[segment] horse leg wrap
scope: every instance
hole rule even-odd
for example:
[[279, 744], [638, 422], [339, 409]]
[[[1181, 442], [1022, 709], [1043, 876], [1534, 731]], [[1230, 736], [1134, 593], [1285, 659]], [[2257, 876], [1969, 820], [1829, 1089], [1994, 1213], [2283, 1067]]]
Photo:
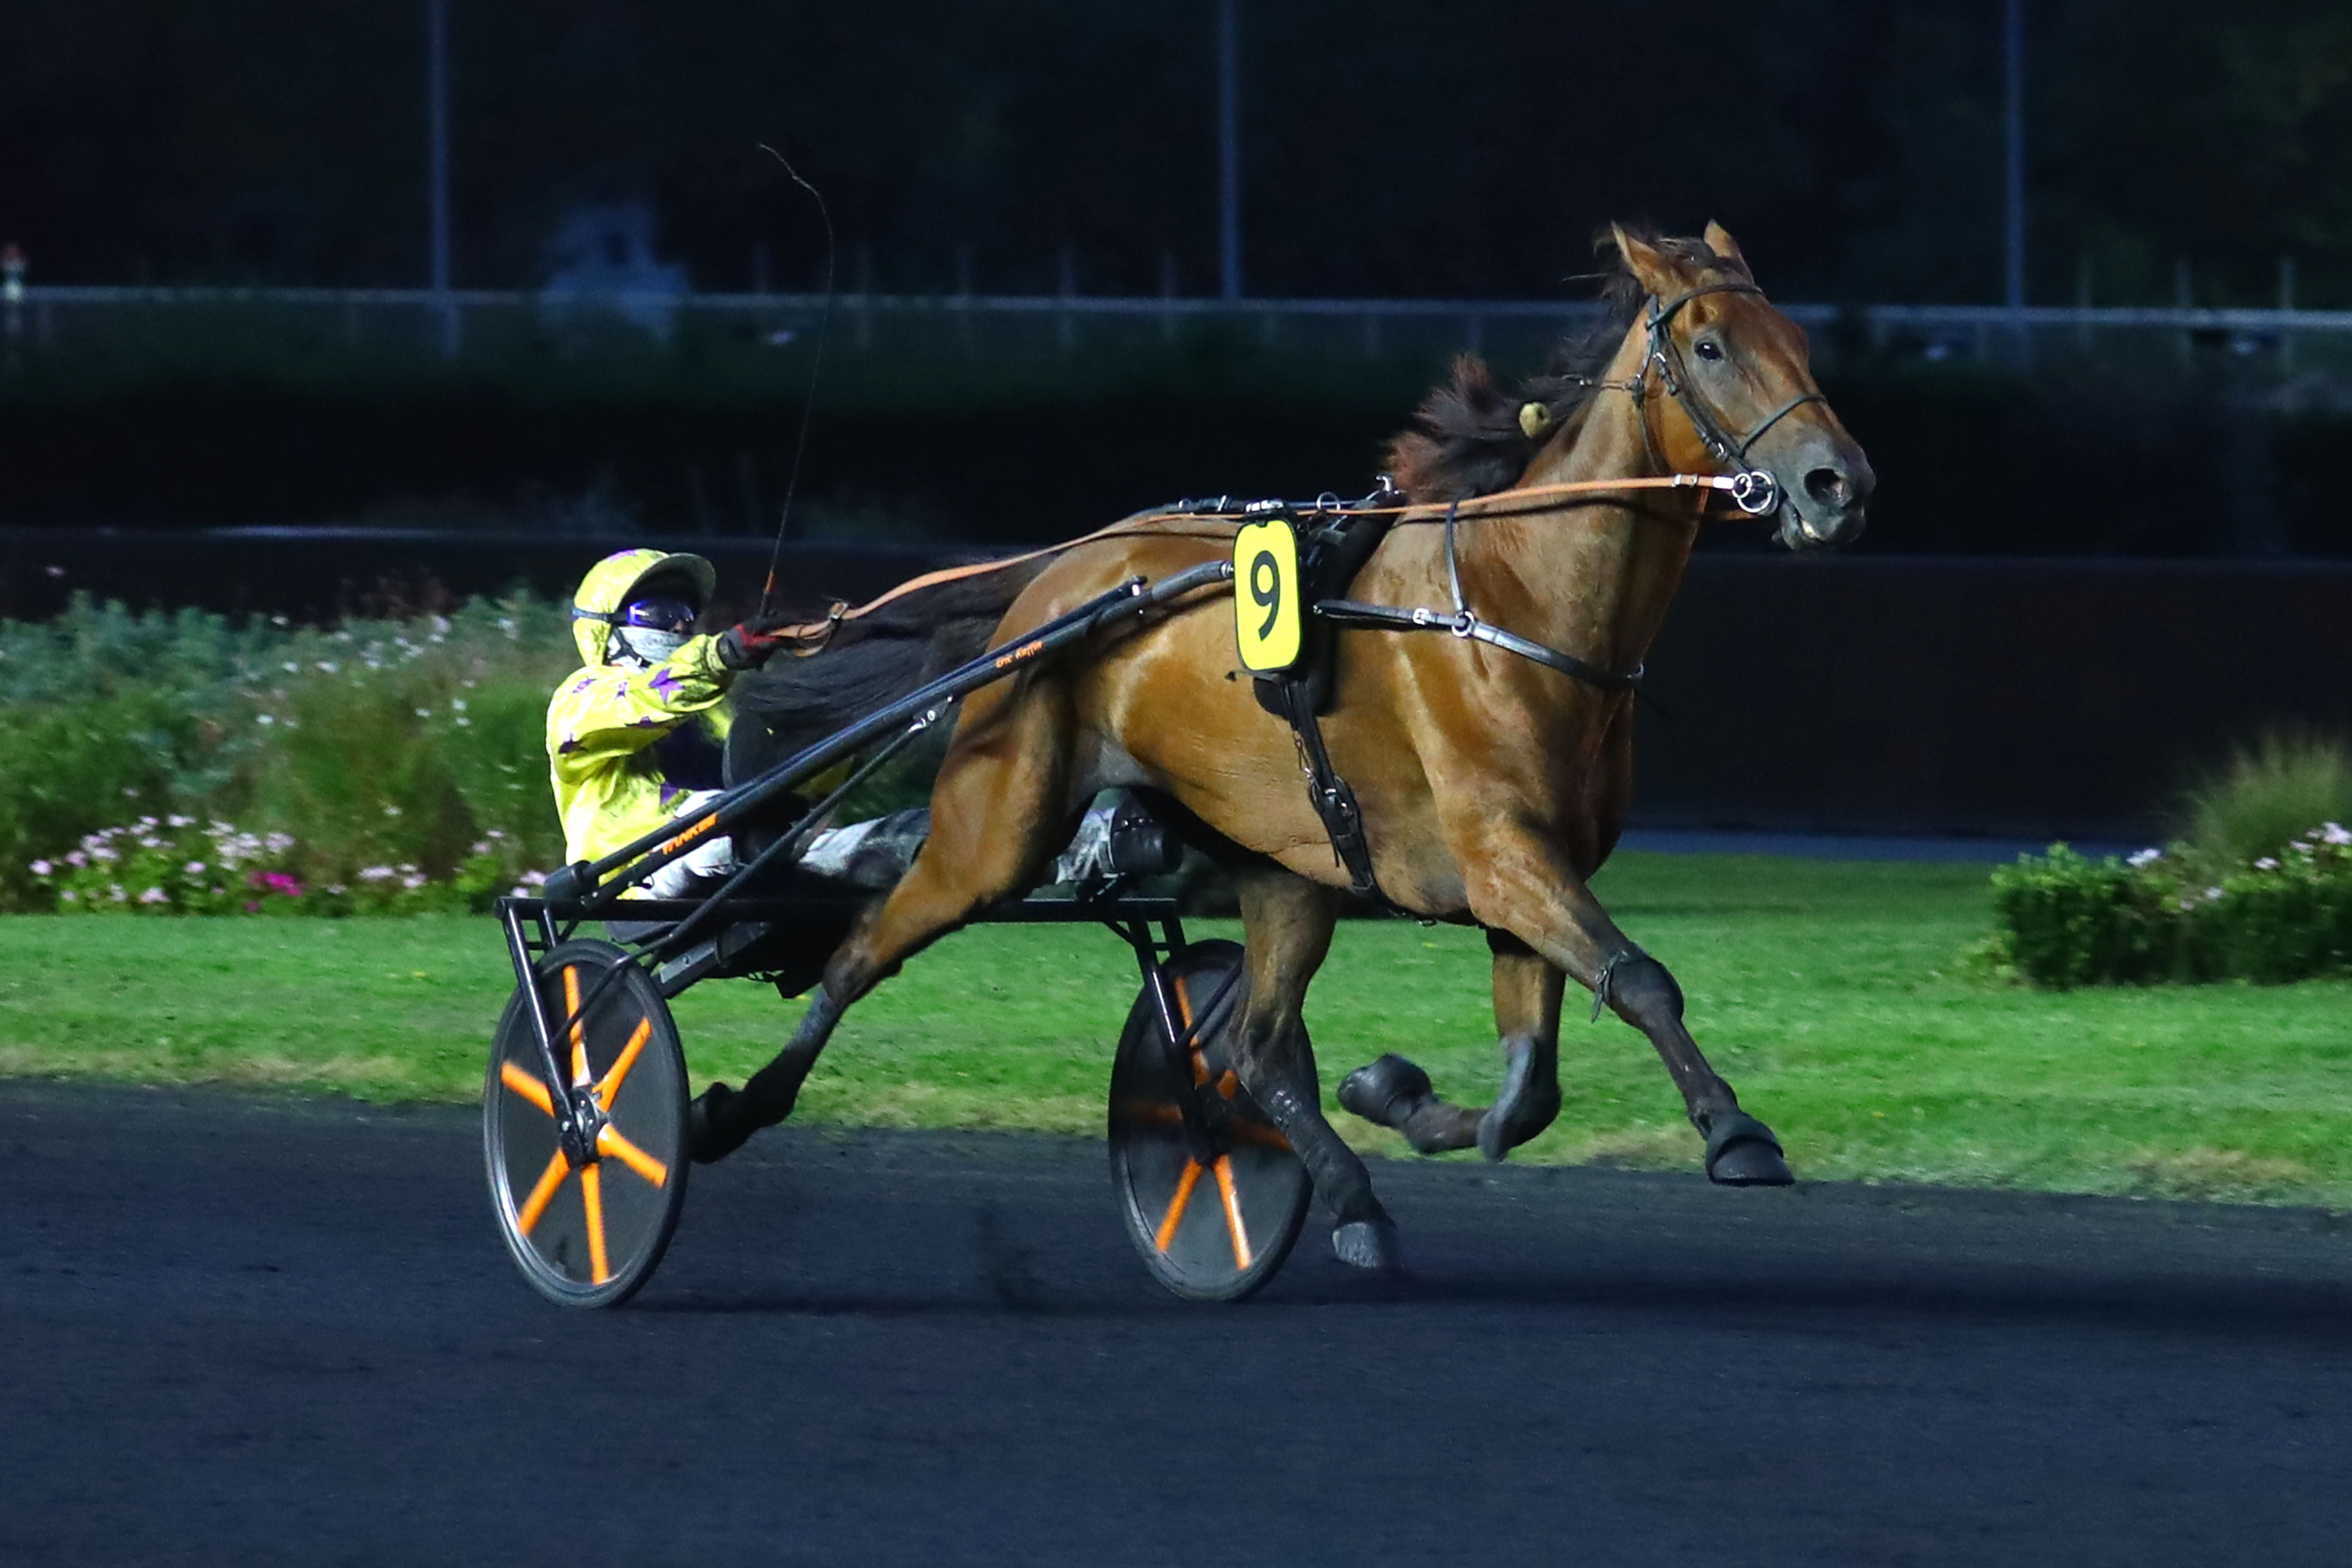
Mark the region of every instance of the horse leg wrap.
[[1637, 947], [1630, 947], [1607, 962], [1594, 987], [1593, 1020], [1597, 1022], [1604, 1009], [1613, 1005], [1645, 1030], [1654, 1022], [1679, 1021], [1685, 1013], [1685, 999], [1677, 983], [1664, 964]]
[[1427, 1073], [1407, 1059], [1391, 1052], [1348, 1075], [1338, 1089], [1340, 1105], [1361, 1119], [1402, 1131], [1419, 1153], [1429, 1154], [1465, 1148], [1477, 1140], [1480, 1119], [1475, 1111], [1448, 1103], [1436, 1094]]
[[1709, 1180], [1720, 1185], [1787, 1185], [1794, 1183], [1775, 1134], [1761, 1121], [1737, 1110], [1696, 1115], [1692, 1119], [1706, 1139], [1706, 1166]]

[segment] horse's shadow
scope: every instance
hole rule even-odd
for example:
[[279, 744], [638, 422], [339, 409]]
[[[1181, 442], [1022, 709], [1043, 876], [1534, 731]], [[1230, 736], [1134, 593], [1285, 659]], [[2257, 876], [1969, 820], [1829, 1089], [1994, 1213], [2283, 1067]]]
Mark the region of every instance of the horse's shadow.
[[2168, 1335], [2323, 1346], [2352, 1346], [2352, 1282], [2109, 1272], [2074, 1280], [2045, 1272], [2032, 1281], [1990, 1278], [1956, 1264], [1928, 1277], [1895, 1278], [1883, 1267], [1788, 1272], [1731, 1271], [1717, 1276], [1601, 1266], [1577, 1270], [1422, 1268], [1386, 1276], [1362, 1275], [1325, 1259], [1300, 1256], [1259, 1297], [1234, 1308], [1187, 1302], [1161, 1292], [1147, 1279], [1061, 1283], [1050, 1273], [946, 1274], [884, 1289], [775, 1289], [654, 1290], [637, 1300], [631, 1310], [683, 1317], [751, 1315], [981, 1320], [1013, 1316], [1118, 1321], [1234, 1313], [1242, 1318], [1349, 1309], [1378, 1313], [1436, 1310], [1672, 1317], [1692, 1326], [1790, 1333], [1836, 1332], [1866, 1323], [1965, 1328], [2026, 1328]]

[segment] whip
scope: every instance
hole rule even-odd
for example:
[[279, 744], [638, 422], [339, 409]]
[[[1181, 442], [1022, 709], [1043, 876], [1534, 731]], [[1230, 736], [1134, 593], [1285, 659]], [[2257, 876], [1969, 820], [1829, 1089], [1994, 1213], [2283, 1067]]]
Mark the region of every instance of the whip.
[[774, 542], [758, 609], [758, 618], [764, 619], [771, 610], [782, 547], [806, 448], [818, 380], [821, 372], [835, 293], [836, 243], [829, 209], [820, 191], [805, 178], [774, 148], [762, 143], [759, 146], [782, 167], [790, 178], [814, 199], [824, 228], [825, 258], [820, 316], [798, 433]]

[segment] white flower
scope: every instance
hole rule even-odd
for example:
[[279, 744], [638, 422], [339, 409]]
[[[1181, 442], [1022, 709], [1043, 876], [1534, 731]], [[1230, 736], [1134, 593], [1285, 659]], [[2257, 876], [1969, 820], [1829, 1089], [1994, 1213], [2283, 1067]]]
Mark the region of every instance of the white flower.
[[402, 879], [402, 885], [404, 889], [414, 890], [425, 885], [425, 879], [420, 874], [412, 874]]
[[2352, 832], [2340, 824], [2331, 821], [2323, 825], [2320, 833], [2323, 841], [2331, 846], [2352, 846]]
[[192, 876], [202, 876], [206, 868], [205, 863], [200, 860], [190, 860], [184, 867], [185, 874]]
[[379, 866], [362, 868], [358, 874], [360, 880], [371, 882], [384, 880], [393, 877], [394, 873], [391, 868]]
[[119, 884], [110, 886], [109, 889], [109, 896], [112, 901], [121, 902], [127, 901], [128, 896], [124, 889]]
[[2205, 901], [2212, 901], [2217, 900], [2223, 897], [2223, 889], [2217, 886], [2207, 888], [2202, 895]]
[[321, 672], [331, 674], [338, 673], [340, 668], [339, 662], [331, 660], [320, 660], [316, 662], [315, 668]]
[[455, 719], [455, 724], [458, 727], [470, 727], [471, 721], [467, 717], [461, 715]]
[[152, 816], [142, 816], [138, 821], [136, 826], [142, 828], [152, 829], [159, 826], [158, 819]]
[[30, 863], [29, 869], [37, 876], [45, 878], [50, 876], [53, 868], [50, 862], [45, 859], [37, 859]]
[[270, 854], [283, 854], [293, 847], [294, 840], [291, 836], [281, 832], [271, 832], [262, 842], [263, 846]]
[[166, 818], [166, 825], [176, 829], [193, 826], [195, 820], [192, 817], [181, 815], [172, 815]]
[[59, 897], [62, 901], [79, 901], [78, 893], [70, 889], [61, 890]]
[[433, 716], [432, 710], [421, 707], [415, 710], [415, 716], [421, 719], [428, 719]]
[[89, 857], [84, 851], [78, 849], [68, 854], [64, 858], [67, 865], [79, 868], [88, 864]]
[[536, 870], [525, 870], [520, 875], [521, 882], [534, 889], [542, 888], [547, 879], [547, 873]]
[[299, 673], [299, 666], [297, 661], [289, 660], [282, 662], [282, 668], [289, 673]]
[[2157, 847], [2147, 847], [2134, 853], [2126, 857], [2126, 865], [2136, 868], [2145, 867], [2162, 858], [2163, 851]]
[[[487, 839], [478, 841], [470, 847], [469, 854], [476, 855], [481, 855], [490, 853], [493, 845]], [[36, 868], [39, 869], [37, 864]]]
[[402, 808], [395, 805], [388, 805], [383, 807], [383, 814], [388, 817], [398, 817], [403, 815]]
[[2256, 859], [2253, 863], [2254, 868], [2266, 871], [2279, 869], [2280, 862], [2273, 858], [2264, 857]]
[[100, 846], [92, 848], [89, 852], [91, 859], [101, 862], [113, 862], [119, 858], [118, 852], [110, 847]]
[[168, 901], [168, 897], [160, 887], [150, 887], [140, 895], [138, 901], [144, 905], [163, 904]]
[[274, 724], [276, 721], [272, 714], [264, 712], [257, 715], [257, 722], [262, 725], [267, 726]]
[[450, 702], [450, 707], [453, 711], [462, 713], [467, 711], [467, 704], [464, 699], [453, 698]]
[[163, 840], [159, 837], [152, 836], [144, 836], [140, 838], [139, 843], [142, 847], [150, 848], [158, 848], [163, 847]]

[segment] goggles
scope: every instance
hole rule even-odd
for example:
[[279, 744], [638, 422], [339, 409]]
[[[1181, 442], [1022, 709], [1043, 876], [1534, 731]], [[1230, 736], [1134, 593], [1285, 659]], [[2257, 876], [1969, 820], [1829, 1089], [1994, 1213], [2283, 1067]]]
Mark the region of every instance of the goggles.
[[691, 628], [698, 613], [695, 605], [685, 599], [666, 596], [642, 598], [629, 602], [618, 618], [618, 625], [660, 631], [684, 633]]

